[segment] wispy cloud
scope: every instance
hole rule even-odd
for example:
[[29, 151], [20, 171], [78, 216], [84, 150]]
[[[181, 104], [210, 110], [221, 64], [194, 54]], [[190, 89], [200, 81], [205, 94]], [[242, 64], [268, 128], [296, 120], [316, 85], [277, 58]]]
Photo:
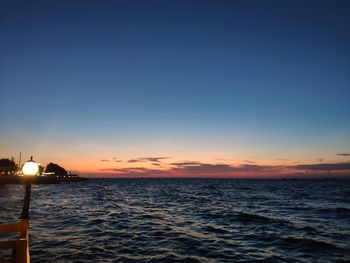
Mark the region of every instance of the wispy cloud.
[[169, 159], [172, 157], [140, 157], [142, 158], [132, 159], [131, 159], [127, 161], [131, 163], [136, 162], [152, 162], [159, 163], [163, 162], [160, 160]]
[[172, 163], [173, 166], [176, 166], [171, 170], [180, 171], [181, 171], [185, 173], [221, 173], [244, 172], [250, 172], [263, 171], [274, 170], [277, 168], [281, 168], [281, 166], [266, 166], [251, 164], [243, 164], [239, 166], [232, 166], [228, 164], [213, 164], [197, 162], [182, 162], [178, 163]]
[[160, 160], [169, 159], [172, 157], [146, 157], [144, 158], [139, 158], [142, 160], [152, 162], [160, 163], [162, 161]]
[[200, 162], [196, 161], [187, 161], [183, 162], [179, 162], [171, 163], [171, 165], [177, 166], [181, 166], [194, 165], [201, 164]]
[[350, 170], [350, 163], [321, 163], [317, 164], [305, 164], [294, 166], [292, 167], [298, 170], [302, 170], [319, 171], [333, 171]]
[[121, 177], [144, 177], [155, 176], [160, 175], [165, 176], [165, 175], [164, 171], [155, 169], [151, 169], [142, 167], [134, 167], [130, 168], [108, 168], [100, 169], [100, 171], [108, 172], [112, 172], [113, 174], [118, 176]]
[[138, 159], [129, 159], [127, 162], [131, 163], [140, 162], [140, 160]]
[[245, 163], [255, 164], [256, 162], [248, 160], [244, 160]]
[[114, 158], [108, 159], [109, 158], [101, 159], [100, 162], [122, 162], [122, 160], [120, 160], [116, 157], [112, 157]]
[[350, 156], [350, 153], [339, 153], [335, 155], [339, 156], [343, 156], [347, 157]]
[[102, 171], [106, 171], [123, 172], [140, 172], [149, 170], [148, 168], [140, 167], [134, 167], [130, 168], [103, 168], [99, 169]]
[[[140, 159], [146, 162], [153, 160], [152, 164], [155, 168], [153, 169], [140, 166], [123, 168], [104, 168], [99, 170], [116, 176], [131, 177], [169, 177], [167, 176], [176, 177], [226, 177], [251, 175], [249, 176], [288, 174], [293, 175], [308, 174], [312, 172], [319, 175], [321, 172], [338, 171], [350, 171], [350, 162], [342, 163], [326, 163], [304, 164], [297, 164], [289, 166], [285, 165], [262, 165], [251, 163], [245, 163], [235, 166], [230, 164], [214, 163], [207, 163], [196, 161], [188, 161], [168, 163], [164, 168], [160, 160], [165, 159], [165, 157], [146, 157], [148, 158], [131, 159], [127, 162], [133, 163], [137, 163]], [[156, 160], [160, 162], [153, 162]]]
[[217, 157], [213, 157], [214, 160], [225, 161], [227, 161], [231, 159]]

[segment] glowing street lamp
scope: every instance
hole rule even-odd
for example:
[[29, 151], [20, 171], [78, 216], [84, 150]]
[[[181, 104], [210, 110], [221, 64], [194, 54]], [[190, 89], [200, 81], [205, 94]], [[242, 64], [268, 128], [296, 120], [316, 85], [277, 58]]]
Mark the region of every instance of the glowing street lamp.
[[29, 161], [25, 162], [22, 168], [22, 172], [24, 176], [34, 176], [38, 173], [39, 169], [39, 165], [34, 161], [33, 160], [32, 156], [31, 159]]
[[[31, 183], [29, 182], [27, 182], [25, 190], [24, 203], [23, 201], [22, 213], [20, 219], [29, 219], [29, 209], [30, 199], [31, 187]], [[23, 175], [28, 177], [33, 176], [34, 176], [38, 173], [39, 169], [39, 165], [34, 161], [33, 160], [32, 156], [31, 159], [29, 161], [25, 162], [23, 166], [22, 167], [22, 171]]]

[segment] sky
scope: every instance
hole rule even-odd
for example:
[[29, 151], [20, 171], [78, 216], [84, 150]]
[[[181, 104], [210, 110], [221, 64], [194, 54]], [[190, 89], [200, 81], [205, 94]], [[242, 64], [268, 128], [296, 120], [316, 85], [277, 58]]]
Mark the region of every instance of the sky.
[[267, 177], [350, 175], [350, 1], [180, 1], [5, 1], [0, 1], [0, 157], [18, 160], [19, 152], [28, 160], [30, 155], [43, 164], [53, 162], [81, 175], [108, 177]]

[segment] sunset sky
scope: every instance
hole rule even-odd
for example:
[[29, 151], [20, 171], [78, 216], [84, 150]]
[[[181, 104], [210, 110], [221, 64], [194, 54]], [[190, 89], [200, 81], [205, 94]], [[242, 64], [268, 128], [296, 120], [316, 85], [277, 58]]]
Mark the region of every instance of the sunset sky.
[[41, 163], [55, 162], [82, 175], [94, 176], [139, 177], [272, 177], [324, 175], [350, 175], [350, 1], [212, 1], [0, 1], [0, 158], [18, 157], [20, 151], [25, 161], [31, 155]]

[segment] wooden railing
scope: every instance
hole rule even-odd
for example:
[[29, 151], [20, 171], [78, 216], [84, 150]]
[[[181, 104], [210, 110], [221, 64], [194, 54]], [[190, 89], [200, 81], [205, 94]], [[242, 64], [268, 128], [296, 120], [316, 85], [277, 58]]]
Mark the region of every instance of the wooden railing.
[[[29, 224], [28, 219], [21, 219], [18, 224], [0, 224], [0, 233], [19, 233], [19, 238], [16, 240], [0, 241], [0, 250], [8, 249], [12, 249], [13, 253], [12, 252], [13, 260], [9, 262], [24, 263], [30, 263], [29, 244], [29, 240], [28, 236]], [[1, 260], [0, 258], [0, 262], [2, 262]]]

